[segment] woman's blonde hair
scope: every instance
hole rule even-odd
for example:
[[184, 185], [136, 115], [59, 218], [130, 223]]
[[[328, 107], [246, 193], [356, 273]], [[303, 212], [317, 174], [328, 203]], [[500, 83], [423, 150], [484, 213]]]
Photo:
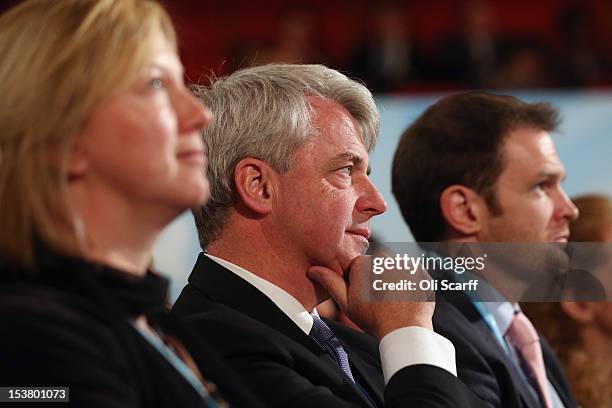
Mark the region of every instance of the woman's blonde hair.
[[96, 105], [106, 98], [130, 85], [142, 70], [151, 52], [153, 34], [160, 31], [176, 49], [175, 35], [169, 16], [158, 3], [146, 0], [28, 0], [0, 15], [0, 256], [22, 265], [34, 266], [34, 244], [39, 240], [59, 250], [78, 253], [81, 241], [78, 221], [70, 207], [66, 193], [68, 181], [67, 167], [69, 155], [75, 139]]

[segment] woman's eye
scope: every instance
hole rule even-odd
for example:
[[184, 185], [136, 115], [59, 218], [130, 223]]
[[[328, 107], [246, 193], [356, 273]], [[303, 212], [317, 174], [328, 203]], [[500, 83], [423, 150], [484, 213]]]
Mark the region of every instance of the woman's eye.
[[163, 79], [159, 78], [154, 78], [149, 81], [149, 86], [154, 89], [164, 89], [165, 87], [165, 82]]

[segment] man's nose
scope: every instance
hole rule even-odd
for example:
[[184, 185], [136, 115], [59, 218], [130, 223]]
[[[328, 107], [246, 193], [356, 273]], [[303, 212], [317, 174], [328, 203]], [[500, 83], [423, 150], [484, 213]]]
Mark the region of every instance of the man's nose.
[[366, 178], [362, 194], [357, 203], [357, 208], [359, 212], [368, 215], [369, 218], [382, 214], [387, 210], [387, 203], [376, 187], [369, 178]]

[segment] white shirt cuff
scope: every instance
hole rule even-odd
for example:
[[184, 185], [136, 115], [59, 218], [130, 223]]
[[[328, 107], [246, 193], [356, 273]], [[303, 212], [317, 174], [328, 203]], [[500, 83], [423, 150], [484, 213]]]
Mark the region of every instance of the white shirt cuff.
[[455, 376], [457, 376], [455, 357], [455, 348], [451, 341], [431, 330], [416, 326], [410, 326], [401, 328], [393, 331], [385, 336], [381, 341], [379, 345], [380, 355], [385, 383], [386, 385], [393, 375], [403, 368], [411, 365], [424, 364], [436, 366], [446, 370]]

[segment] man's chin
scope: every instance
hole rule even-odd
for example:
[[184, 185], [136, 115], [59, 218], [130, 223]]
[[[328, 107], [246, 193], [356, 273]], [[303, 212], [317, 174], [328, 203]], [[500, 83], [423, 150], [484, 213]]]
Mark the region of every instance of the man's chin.
[[367, 248], [357, 250], [356, 248], [352, 248], [348, 251], [344, 251], [337, 253], [335, 257], [330, 259], [324, 260], [320, 259], [319, 261], [312, 260], [314, 266], [321, 266], [332, 270], [341, 276], [347, 275], [354, 260], [359, 257], [365, 255]]
[[[345, 273], [342, 274], [348, 274], [352, 264], [355, 260], [357, 258], [365, 255], [367, 248], [362, 251], [352, 251], [342, 255], [337, 258], [336, 263], [341, 268], [339, 269]], [[336, 270], [338, 269], [333, 269]]]

